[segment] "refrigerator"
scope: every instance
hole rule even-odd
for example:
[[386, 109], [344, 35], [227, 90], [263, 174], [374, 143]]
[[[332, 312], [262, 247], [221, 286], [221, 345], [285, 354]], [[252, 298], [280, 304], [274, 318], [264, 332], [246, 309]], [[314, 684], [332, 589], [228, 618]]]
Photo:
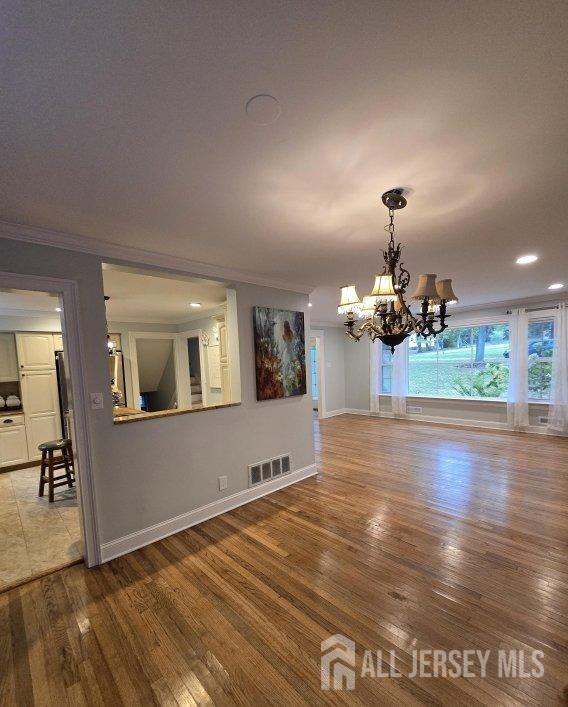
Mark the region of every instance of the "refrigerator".
[[55, 364], [56, 368], [60, 418], [62, 434], [63, 438], [70, 438], [69, 419], [69, 400], [65, 364], [65, 355], [63, 351], [55, 351]]

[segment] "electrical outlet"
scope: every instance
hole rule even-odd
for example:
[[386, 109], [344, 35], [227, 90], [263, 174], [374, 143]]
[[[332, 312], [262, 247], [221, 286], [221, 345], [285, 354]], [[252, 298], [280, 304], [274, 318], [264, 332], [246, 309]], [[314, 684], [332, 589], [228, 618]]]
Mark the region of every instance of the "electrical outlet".
[[225, 490], [228, 488], [228, 480], [227, 476], [219, 476], [218, 479], [219, 485], [219, 489], [220, 491]]
[[92, 410], [96, 410], [103, 409], [104, 400], [102, 392], [96, 392], [94, 393], [90, 393], [90, 405]]

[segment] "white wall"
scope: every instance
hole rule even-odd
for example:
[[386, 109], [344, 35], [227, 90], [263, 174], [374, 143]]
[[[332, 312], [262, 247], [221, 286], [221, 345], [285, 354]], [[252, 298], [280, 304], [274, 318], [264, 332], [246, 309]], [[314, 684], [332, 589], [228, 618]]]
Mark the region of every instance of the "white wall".
[[[79, 286], [80, 323], [86, 365], [83, 375], [88, 392], [103, 392], [105, 409], [88, 411], [87, 423], [92, 444], [92, 461], [101, 541], [105, 543], [167, 520], [247, 488], [247, 464], [278, 455], [291, 452], [294, 470], [314, 464], [310, 395], [281, 400], [256, 402], [252, 318], [252, 308], [256, 305], [276, 307], [307, 312], [308, 295], [252, 285], [235, 284], [238, 318], [242, 405], [119, 425], [113, 424], [111, 395], [109, 386], [105, 312], [100, 257], [51, 247], [0, 238], [1, 268], [7, 272], [73, 279]], [[219, 493], [218, 478], [221, 474], [228, 477], [228, 490]]]

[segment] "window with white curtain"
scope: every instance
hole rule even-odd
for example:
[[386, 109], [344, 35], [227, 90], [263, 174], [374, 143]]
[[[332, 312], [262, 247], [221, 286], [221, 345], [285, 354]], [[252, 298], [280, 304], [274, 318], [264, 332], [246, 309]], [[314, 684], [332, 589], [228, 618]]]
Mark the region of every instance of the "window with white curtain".
[[380, 349], [380, 390], [381, 394], [390, 395], [392, 391], [392, 367], [393, 355], [390, 349], [391, 348], [382, 343], [379, 343]]
[[554, 322], [551, 318], [530, 321], [528, 327], [528, 379], [529, 399], [536, 401], [550, 401], [550, 396], [552, 376], [552, 359], [554, 344]]
[[412, 334], [409, 343], [409, 386], [408, 395], [413, 396], [431, 396], [449, 398], [481, 398], [506, 399], [507, 393], [509, 370], [508, 364], [509, 352], [509, 327], [507, 323], [492, 323], [461, 327], [450, 327], [436, 337], [427, 339]]

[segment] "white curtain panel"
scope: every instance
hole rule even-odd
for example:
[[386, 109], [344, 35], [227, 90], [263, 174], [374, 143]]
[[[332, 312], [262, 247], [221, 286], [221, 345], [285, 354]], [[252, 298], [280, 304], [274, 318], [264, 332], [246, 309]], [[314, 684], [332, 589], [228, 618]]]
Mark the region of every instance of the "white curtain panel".
[[509, 316], [509, 379], [507, 403], [507, 416], [509, 426], [515, 430], [522, 430], [529, 426], [528, 399], [528, 316], [525, 309], [515, 309]]
[[409, 341], [408, 336], [404, 341], [395, 348], [395, 352], [393, 357], [392, 376], [392, 393], [391, 397], [392, 405], [392, 411], [395, 417], [404, 416], [406, 413], [406, 401], [408, 389], [408, 363]]
[[568, 434], [568, 305], [564, 303], [560, 305], [555, 317], [554, 330], [555, 346], [553, 352], [551, 394], [549, 412], [549, 429], [553, 431]]
[[370, 351], [370, 413], [379, 413], [380, 389], [379, 390], [380, 376], [380, 362], [382, 343], [378, 340], [375, 342], [369, 341]]

